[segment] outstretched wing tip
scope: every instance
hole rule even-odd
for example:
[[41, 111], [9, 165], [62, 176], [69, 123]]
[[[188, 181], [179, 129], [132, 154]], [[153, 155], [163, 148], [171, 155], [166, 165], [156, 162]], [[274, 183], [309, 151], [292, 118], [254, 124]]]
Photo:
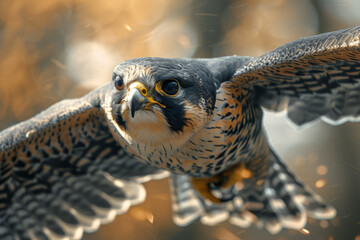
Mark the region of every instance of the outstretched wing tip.
[[152, 180], [166, 178], [169, 173], [142, 163], [128, 154], [113, 137], [106, 123], [102, 109], [92, 105], [84, 98], [79, 99], [64, 100], [54, 105], [33, 118], [12, 127], [1, 133], [0, 158], [0, 163], [5, 161], [5, 165], [13, 166], [16, 162], [17, 167], [3, 168], [0, 172], [1, 188], [6, 194], [5, 199], [0, 197], [0, 239], [12, 238], [27, 239], [30, 235], [35, 239], [80, 239], [84, 232], [93, 232], [98, 230], [101, 224], [106, 224], [113, 221], [116, 215], [126, 213], [132, 205], [142, 204], [146, 197], [146, 191], [142, 183]]
[[326, 122], [335, 125], [350, 121], [359, 121], [360, 107], [360, 26], [352, 28], [327, 33], [300, 39], [282, 46], [260, 57], [251, 59], [246, 65], [237, 70], [234, 81], [250, 83], [254, 89], [253, 98], [256, 103], [266, 108], [276, 111], [280, 111], [287, 108], [289, 117], [295, 124], [300, 126], [320, 118]]

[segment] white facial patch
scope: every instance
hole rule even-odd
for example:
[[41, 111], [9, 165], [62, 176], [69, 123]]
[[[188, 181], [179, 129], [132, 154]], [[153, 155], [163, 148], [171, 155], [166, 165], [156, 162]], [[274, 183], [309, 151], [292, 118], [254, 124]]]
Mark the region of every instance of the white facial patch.
[[139, 143], [142, 143], [150, 145], [154, 145], [163, 144], [164, 141], [171, 138], [172, 134], [166, 120], [163, 116], [161, 112], [161, 107], [155, 105], [151, 106], [149, 110], [140, 110], [136, 111], [134, 117], [132, 117], [128, 107], [127, 102], [123, 102], [122, 107], [122, 116], [126, 124], [126, 131], [128, 135], [132, 136], [132, 141]]

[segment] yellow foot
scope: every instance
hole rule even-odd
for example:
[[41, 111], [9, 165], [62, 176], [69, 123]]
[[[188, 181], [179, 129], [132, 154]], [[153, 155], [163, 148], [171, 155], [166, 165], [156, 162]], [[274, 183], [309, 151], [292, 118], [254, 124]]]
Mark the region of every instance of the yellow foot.
[[204, 178], [191, 178], [191, 182], [193, 186], [203, 197], [212, 201], [219, 204], [222, 200], [213, 195], [209, 185], [212, 183], [221, 188], [228, 188], [237, 183], [242, 183], [243, 179], [247, 179], [252, 176], [252, 172], [246, 168], [244, 162], [239, 164], [231, 167], [219, 174], [212, 177]]

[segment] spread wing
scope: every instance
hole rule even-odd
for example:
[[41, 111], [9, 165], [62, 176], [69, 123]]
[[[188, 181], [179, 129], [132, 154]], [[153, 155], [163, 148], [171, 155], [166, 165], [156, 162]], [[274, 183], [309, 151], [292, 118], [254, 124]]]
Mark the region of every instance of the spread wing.
[[114, 139], [108, 128], [103, 111], [99, 106], [94, 106], [88, 99], [97, 97], [100, 91], [95, 91], [88, 96], [78, 99], [61, 101], [33, 118], [7, 129], [0, 133], [0, 239], [48, 239], [69, 237], [73, 239], [80, 239], [84, 231], [95, 231], [101, 223], [110, 222], [117, 214], [124, 213], [133, 204], [137, 204], [143, 201], [145, 197], [145, 190], [141, 183], [151, 179], [165, 177], [166, 173], [140, 162], [125, 152]]
[[252, 86], [254, 93], [254, 100], [265, 108], [276, 111], [288, 109], [288, 116], [295, 124], [300, 125], [311, 122], [321, 117], [322, 119], [334, 124], [349, 120], [360, 120], [360, 26], [349, 29], [313, 36], [295, 41], [284, 45], [260, 57], [251, 59], [244, 67], [238, 69], [233, 80]]

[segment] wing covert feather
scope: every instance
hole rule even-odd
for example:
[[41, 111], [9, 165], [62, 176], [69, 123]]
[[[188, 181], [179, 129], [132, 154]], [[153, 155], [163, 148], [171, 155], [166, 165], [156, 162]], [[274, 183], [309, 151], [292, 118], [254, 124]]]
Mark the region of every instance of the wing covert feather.
[[92, 105], [89, 96], [79, 99], [63, 100], [34, 117], [28, 120], [13, 126], [0, 133], [0, 239], [49, 239], [55, 237], [69, 237], [73, 239], [81, 238], [83, 231], [91, 232], [97, 229], [101, 223], [106, 223], [112, 220], [116, 214], [123, 213], [132, 205], [142, 202], [145, 197], [145, 190], [141, 183], [156, 178], [161, 178], [167, 176], [163, 171], [142, 163], [126, 152], [113, 137], [107, 125], [104, 112], [100, 107]]
[[360, 26], [347, 29], [304, 38], [284, 45], [260, 57], [251, 59], [247, 65], [237, 70], [233, 81], [237, 81], [250, 83], [253, 88], [255, 101], [266, 108], [276, 111], [288, 110], [288, 117], [298, 126], [312, 121], [321, 118], [334, 124], [349, 120], [358, 120], [360, 115]]

